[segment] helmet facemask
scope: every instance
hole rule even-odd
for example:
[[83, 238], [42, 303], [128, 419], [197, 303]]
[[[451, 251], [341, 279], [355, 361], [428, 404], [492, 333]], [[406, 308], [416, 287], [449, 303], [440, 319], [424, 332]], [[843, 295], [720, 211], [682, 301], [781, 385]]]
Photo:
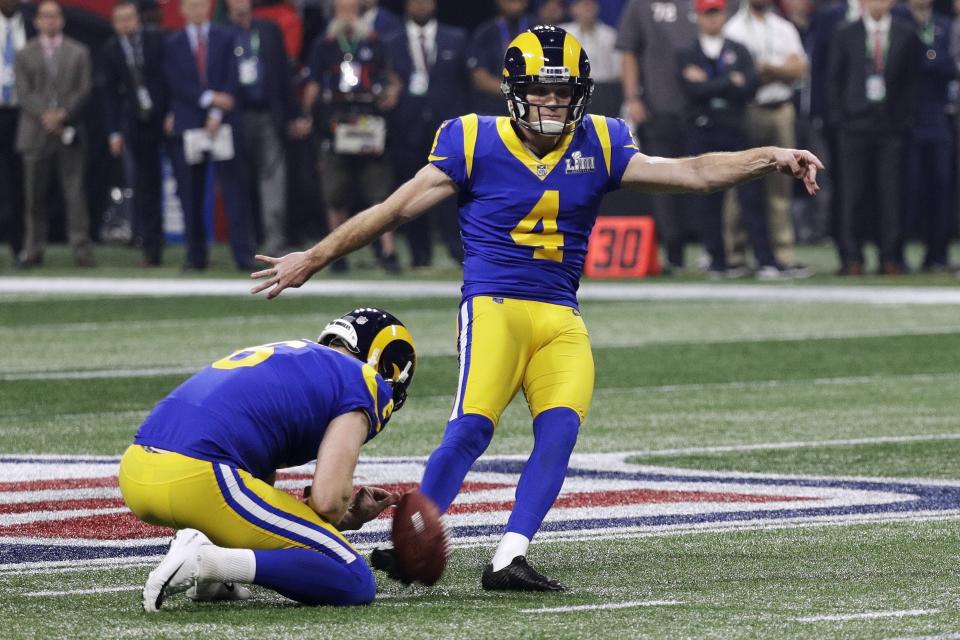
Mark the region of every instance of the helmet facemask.
[[[557, 137], [575, 130], [582, 119], [593, 93], [593, 81], [588, 78], [570, 78], [567, 70], [562, 68], [554, 74], [548, 75], [542, 72], [548, 72], [553, 68], [543, 67], [539, 76], [528, 76], [517, 79], [504, 79], [500, 87], [508, 101], [508, 108], [514, 120], [522, 127], [536, 134], [551, 137]], [[527, 92], [535, 85], [561, 85], [570, 88], [570, 102], [566, 104], [531, 104]], [[565, 117], [563, 121], [542, 118], [540, 113], [542, 109], [565, 110]]]

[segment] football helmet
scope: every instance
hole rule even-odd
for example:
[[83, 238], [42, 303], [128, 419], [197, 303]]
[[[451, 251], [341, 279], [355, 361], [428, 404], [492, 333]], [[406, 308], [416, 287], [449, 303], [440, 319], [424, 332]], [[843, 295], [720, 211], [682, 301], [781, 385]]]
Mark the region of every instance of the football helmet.
[[[539, 25], [519, 34], [510, 44], [505, 54], [501, 90], [507, 99], [510, 114], [518, 124], [529, 130], [542, 135], [557, 136], [573, 131], [582, 119], [594, 91], [594, 84], [590, 76], [590, 64], [587, 54], [575, 37], [560, 27]], [[570, 86], [571, 100], [569, 105], [531, 105], [526, 92], [535, 84], [555, 85], [561, 84]], [[543, 107], [566, 108], [565, 121], [541, 120], [539, 110]]]
[[318, 343], [327, 346], [335, 344], [342, 345], [360, 360], [370, 365], [393, 387], [394, 412], [403, 406], [416, 368], [416, 353], [413, 338], [405, 326], [392, 314], [378, 308], [357, 308], [327, 324], [318, 338]]

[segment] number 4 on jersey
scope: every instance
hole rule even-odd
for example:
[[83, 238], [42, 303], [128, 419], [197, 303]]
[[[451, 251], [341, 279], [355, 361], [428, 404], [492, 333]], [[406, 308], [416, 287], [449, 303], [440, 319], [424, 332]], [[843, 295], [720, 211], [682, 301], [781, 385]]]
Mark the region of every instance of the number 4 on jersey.
[[[526, 217], [520, 221], [510, 234], [516, 244], [534, 248], [533, 257], [537, 259], [543, 259], [562, 262], [564, 237], [562, 233], [558, 231], [557, 219], [559, 214], [559, 190], [547, 190]], [[539, 231], [535, 230], [542, 220], [542, 227]]]

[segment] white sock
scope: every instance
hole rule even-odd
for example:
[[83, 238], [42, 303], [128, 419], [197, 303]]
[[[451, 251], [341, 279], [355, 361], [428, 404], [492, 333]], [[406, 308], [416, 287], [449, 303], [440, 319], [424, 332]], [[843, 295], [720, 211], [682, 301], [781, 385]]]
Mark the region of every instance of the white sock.
[[530, 539], [521, 534], [513, 532], [506, 532], [502, 538], [492, 560], [493, 570], [497, 571], [509, 565], [516, 557], [525, 555], [530, 543]]
[[223, 582], [244, 583], [252, 583], [254, 579], [256, 570], [256, 562], [254, 552], [249, 549], [231, 549], [211, 545], [202, 545], [199, 552], [199, 568], [197, 580], [200, 583]]

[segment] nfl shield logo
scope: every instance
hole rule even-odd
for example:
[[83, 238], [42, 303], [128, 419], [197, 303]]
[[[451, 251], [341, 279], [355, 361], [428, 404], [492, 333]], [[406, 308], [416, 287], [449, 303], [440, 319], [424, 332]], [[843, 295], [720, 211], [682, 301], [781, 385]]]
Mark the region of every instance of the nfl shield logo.
[[[543, 523], [537, 538], [578, 539], [664, 535], [693, 531], [721, 531], [905, 520], [934, 520], [960, 516], [960, 482], [952, 481], [817, 477], [702, 471], [645, 466], [630, 462], [630, 453], [573, 455], [563, 490]], [[28, 456], [0, 457], [0, 569], [132, 563], [163, 553], [173, 531], [139, 522], [122, 502], [116, 478], [118, 457]], [[512, 509], [516, 484], [527, 459], [523, 456], [488, 457], [478, 460], [445, 518], [452, 545], [495, 544]], [[357, 484], [381, 486], [395, 492], [415, 488], [423, 474], [424, 458], [362, 459], [357, 468]], [[360, 547], [370, 547], [390, 539], [390, 520], [383, 516], [348, 537]], [[276, 486], [297, 495], [313, 478], [311, 465], [280, 472]]]

